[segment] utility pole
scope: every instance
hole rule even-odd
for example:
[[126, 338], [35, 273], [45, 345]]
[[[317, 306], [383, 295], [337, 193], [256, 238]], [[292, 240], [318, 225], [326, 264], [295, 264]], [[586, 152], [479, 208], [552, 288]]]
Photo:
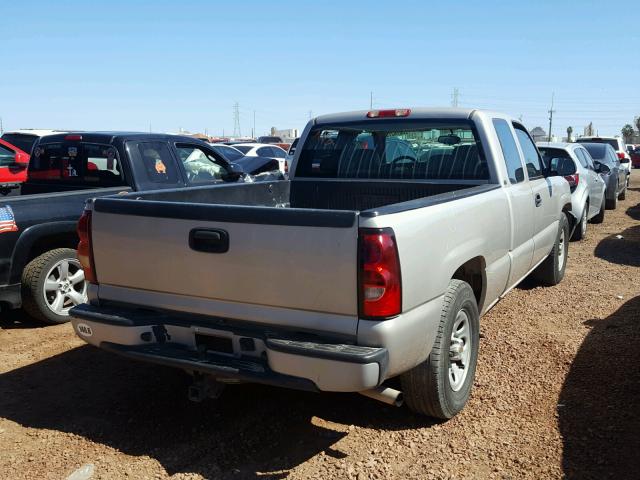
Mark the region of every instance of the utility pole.
[[312, 110], [309, 110], [308, 113], [308, 118], [310, 121], [313, 117], [313, 113]]
[[458, 88], [454, 88], [452, 96], [452, 104], [451, 102], [452, 107], [458, 107], [459, 103], [459, 96], [460, 96]]
[[549, 124], [548, 141], [551, 142], [552, 132], [552, 124], [553, 114], [555, 111], [553, 107], [554, 107], [554, 93], [552, 93], [551, 106], [550, 110], [549, 111]]
[[370, 110], [373, 109], [373, 93], [371, 90], [370, 95]]
[[3, 126], [2, 117], [0, 117], [0, 134], [1, 136], [4, 132], [3, 131]]
[[240, 137], [241, 135], [240, 120], [239, 107], [239, 103], [236, 101], [233, 107], [234, 128], [233, 132], [233, 136], [236, 137]]
[[256, 110], [253, 110], [253, 123], [252, 134], [252, 138], [255, 138], [256, 120]]

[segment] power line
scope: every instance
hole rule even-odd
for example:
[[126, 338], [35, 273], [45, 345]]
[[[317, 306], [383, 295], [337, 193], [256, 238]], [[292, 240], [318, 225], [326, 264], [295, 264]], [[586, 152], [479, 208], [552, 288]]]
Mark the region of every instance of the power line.
[[239, 103], [236, 101], [233, 107], [234, 126], [233, 135], [235, 137], [241, 137], [240, 118], [239, 107]]
[[371, 90], [370, 95], [370, 110], [373, 109], [373, 93]]

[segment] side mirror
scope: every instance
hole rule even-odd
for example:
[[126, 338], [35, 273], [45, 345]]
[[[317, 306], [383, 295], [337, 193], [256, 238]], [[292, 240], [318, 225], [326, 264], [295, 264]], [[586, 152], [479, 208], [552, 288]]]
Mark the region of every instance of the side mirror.
[[237, 182], [241, 178], [246, 175], [241, 166], [235, 163], [230, 163], [229, 166], [231, 171], [227, 173], [222, 175], [221, 177], [224, 182]]
[[610, 168], [606, 165], [599, 162], [595, 162], [595, 171], [598, 173], [604, 174], [608, 174], [611, 172]]

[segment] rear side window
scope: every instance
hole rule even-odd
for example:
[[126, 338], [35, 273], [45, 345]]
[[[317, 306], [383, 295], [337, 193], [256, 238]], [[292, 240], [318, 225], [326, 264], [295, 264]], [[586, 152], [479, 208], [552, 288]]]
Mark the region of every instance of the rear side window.
[[[557, 148], [553, 148], [541, 147], [539, 150], [542, 156], [543, 162], [546, 168], [553, 172], [557, 172], [562, 175], [571, 175], [576, 173], [576, 165], [574, 160], [566, 150]], [[583, 166], [587, 167], [583, 162]], [[581, 164], [583, 161], [581, 158]]]
[[510, 182], [514, 184], [524, 181], [524, 172], [519, 152], [508, 122], [502, 119], [493, 119], [493, 123], [497, 133], [503, 154]]
[[300, 150], [296, 176], [301, 177], [364, 179], [400, 179], [489, 180], [488, 166], [470, 121], [428, 121], [421, 122], [375, 121], [358, 124], [340, 124], [318, 127], [310, 131], [304, 143], [298, 146]]
[[586, 168], [593, 169], [595, 168], [593, 162], [593, 160], [589, 154], [586, 150], [582, 148], [577, 148], [575, 152], [579, 159], [582, 165]]
[[271, 147], [261, 147], [256, 150], [256, 152], [258, 156], [267, 157], [273, 157], [273, 151]]
[[284, 159], [286, 156], [286, 152], [283, 150], [279, 148], [273, 147], [271, 147], [272, 155], [274, 158]]
[[29, 181], [37, 181], [84, 185], [102, 187], [126, 185], [117, 149], [110, 145], [83, 143], [54, 143], [50, 144], [40, 144], [35, 150], [29, 166]]
[[0, 145], [0, 167], [6, 167], [12, 165], [15, 161], [15, 152], [11, 150], [3, 145]]
[[134, 149], [137, 154], [138, 158], [135, 164], [137, 175], [142, 177], [139, 183], [148, 183], [160, 185], [165, 184], [176, 184], [181, 183], [179, 179], [180, 178], [175, 161], [166, 142], [158, 141], [152, 142], [140, 142], [135, 145]]
[[246, 155], [253, 147], [251, 146], [234, 146], [234, 148], [235, 148], [241, 152]]
[[537, 149], [526, 130], [515, 123], [514, 128], [525, 159], [525, 163], [529, 179], [534, 179], [542, 176], [542, 167], [539, 154]]

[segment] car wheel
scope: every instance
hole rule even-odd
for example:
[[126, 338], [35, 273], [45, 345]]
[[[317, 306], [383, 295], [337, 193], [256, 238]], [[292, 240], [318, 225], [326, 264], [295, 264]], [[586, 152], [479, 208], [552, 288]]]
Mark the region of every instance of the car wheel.
[[574, 231], [572, 239], [577, 241], [581, 240], [586, 236], [587, 226], [587, 214], [589, 207], [589, 203], [586, 203], [583, 209], [583, 212], [581, 218]]
[[543, 285], [548, 286], [554, 286], [561, 282], [565, 273], [568, 254], [569, 223], [566, 215], [562, 215], [555, 242], [553, 247], [549, 255], [536, 269], [532, 274], [533, 278]]
[[455, 279], [450, 281], [445, 294], [442, 311], [435, 341], [429, 356], [425, 361], [400, 376], [405, 401], [410, 409], [417, 413], [440, 419], [448, 419], [460, 412], [468, 401], [475, 376], [479, 342], [479, 312], [474, 292], [468, 283]]
[[66, 323], [70, 320], [69, 311], [72, 307], [85, 302], [87, 298], [87, 290], [84, 273], [73, 249], [62, 248], [49, 251], [32, 260], [25, 268], [22, 275], [22, 302], [24, 310], [33, 317], [44, 322], [52, 324]]
[[603, 222], [604, 220], [606, 208], [605, 210], [605, 199], [603, 196], [600, 209], [597, 215], [592, 218], [591, 222], [595, 224], [599, 224]]
[[626, 182], [625, 180], [625, 185], [622, 191], [619, 195], [619, 200], [625, 200], [626, 198], [626, 193], [628, 186], [628, 176]]

